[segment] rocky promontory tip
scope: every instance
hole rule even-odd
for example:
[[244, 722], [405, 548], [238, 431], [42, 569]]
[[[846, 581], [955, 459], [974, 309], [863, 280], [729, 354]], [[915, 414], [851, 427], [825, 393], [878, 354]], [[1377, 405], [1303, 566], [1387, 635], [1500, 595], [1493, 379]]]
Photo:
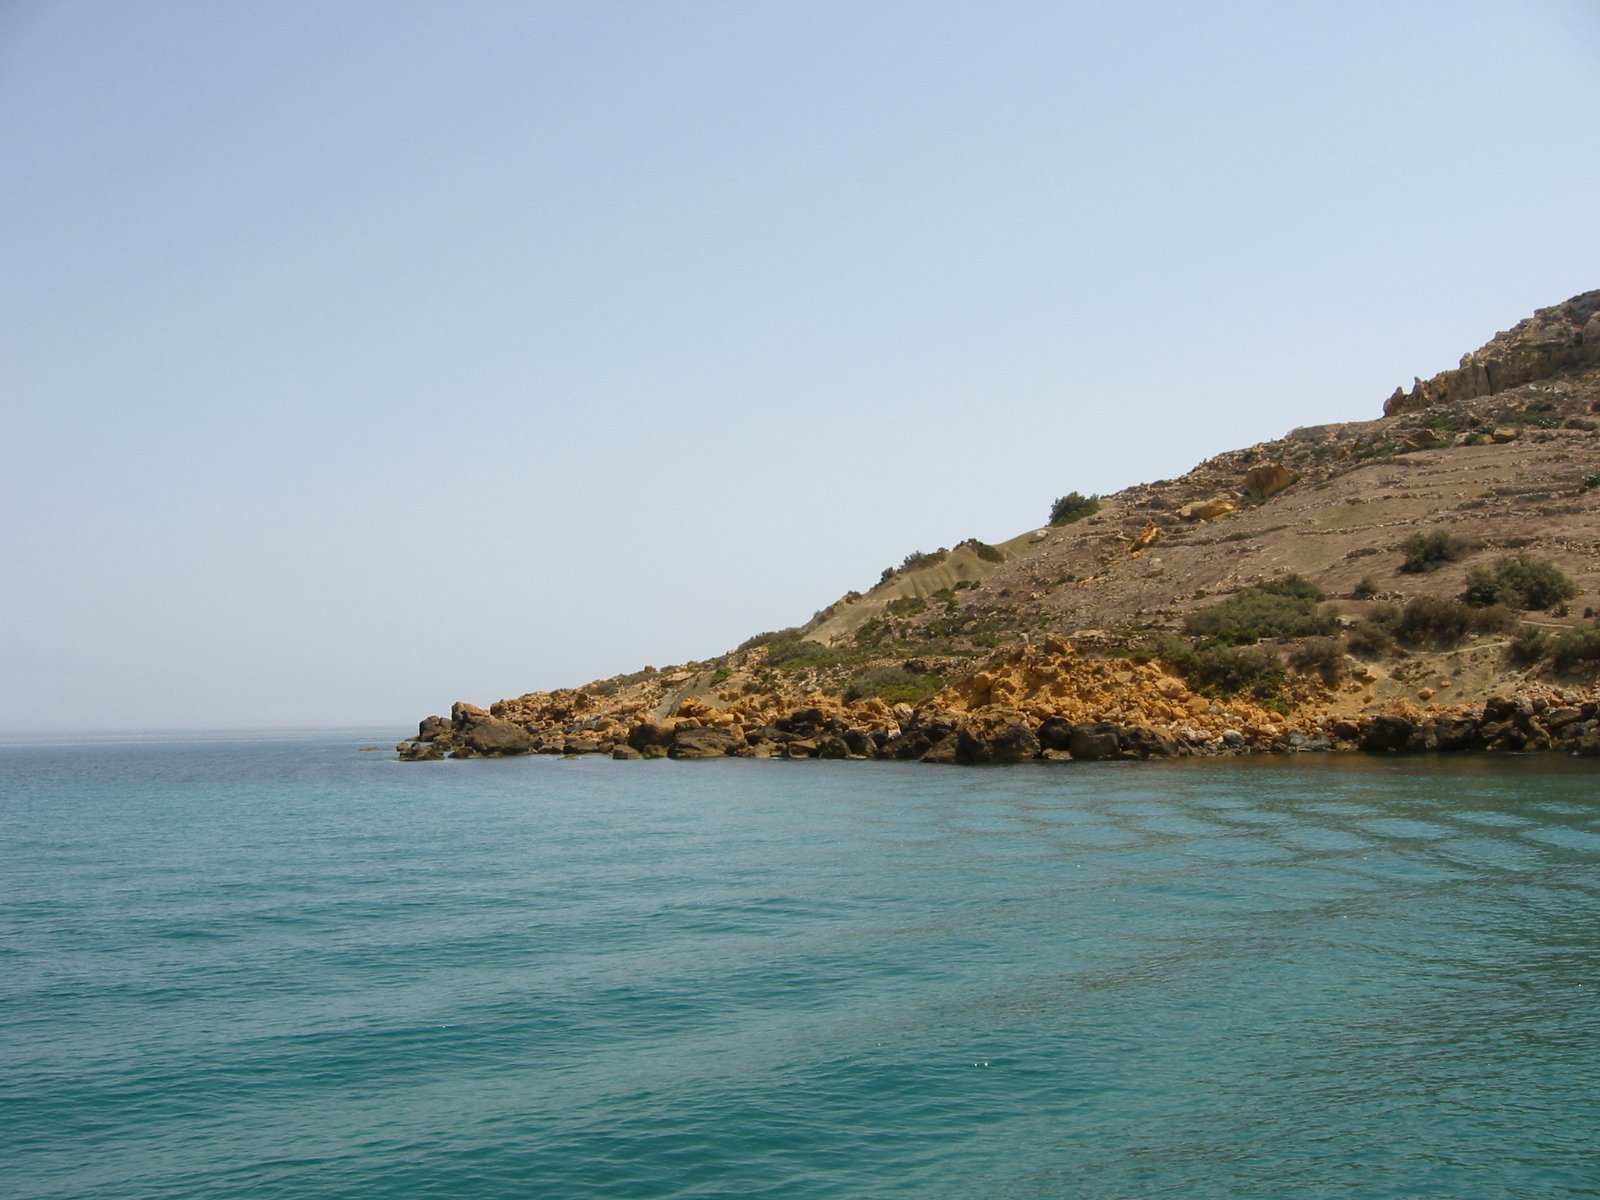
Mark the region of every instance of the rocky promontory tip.
[[971, 765], [1333, 750], [1385, 753], [1552, 750], [1585, 755], [1600, 753], [1600, 290], [1538, 312], [1442, 373], [1392, 396], [1377, 420], [1296, 429], [1281, 439], [1211, 457], [1180, 478], [1144, 483], [1105, 497], [1069, 492], [1048, 507], [1051, 523], [992, 545], [969, 537], [948, 548], [910, 553], [867, 590], [845, 594], [798, 627], [758, 635], [714, 658], [476, 706], [462, 701], [397, 747], [404, 760], [541, 754], [655, 758], [887, 759]]

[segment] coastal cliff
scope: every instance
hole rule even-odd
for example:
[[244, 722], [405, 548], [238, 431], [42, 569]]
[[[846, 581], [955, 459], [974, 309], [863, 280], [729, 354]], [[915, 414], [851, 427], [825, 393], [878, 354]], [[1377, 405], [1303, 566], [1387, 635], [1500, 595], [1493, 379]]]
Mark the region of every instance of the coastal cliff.
[[976, 763], [1358, 748], [1363, 750], [1554, 749], [1600, 755], [1600, 405], [1600, 290], [1540, 311], [1439, 374], [1393, 393], [1375, 420], [1296, 429], [1280, 439], [1214, 456], [1180, 478], [1143, 483], [1106, 497], [1063, 496], [1050, 511], [1054, 522], [993, 545], [974, 540], [908, 556], [865, 592], [849, 592], [796, 628], [757, 635], [715, 658], [496, 701], [487, 710], [461, 701], [397, 747], [404, 760], [537, 753], [694, 758], [730, 756], [908, 759]]

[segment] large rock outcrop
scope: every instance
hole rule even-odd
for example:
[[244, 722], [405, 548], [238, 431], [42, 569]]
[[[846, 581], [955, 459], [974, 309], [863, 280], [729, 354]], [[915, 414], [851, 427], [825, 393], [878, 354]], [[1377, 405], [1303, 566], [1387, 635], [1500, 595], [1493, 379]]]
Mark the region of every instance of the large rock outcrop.
[[1524, 384], [1545, 379], [1565, 369], [1600, 364], [1600, 289], [1579, 295], [1562, 304], [1540, 310], [1480, 348], [1463, 356], [1457, 368], [1440, 372], [1428, 380], [1416, 379], [1410, 393], [1398, 387], [1383, 406], [1386, 417], [1453, 402], [1489, 396]]

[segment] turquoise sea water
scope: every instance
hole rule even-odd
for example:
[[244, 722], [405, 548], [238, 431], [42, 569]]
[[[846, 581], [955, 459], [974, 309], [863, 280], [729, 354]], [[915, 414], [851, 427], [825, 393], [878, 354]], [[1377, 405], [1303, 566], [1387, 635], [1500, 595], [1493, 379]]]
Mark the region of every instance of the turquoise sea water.
[[1320, 759], [963, 769], [877, 763], [498, 761], [401, 765], [346, 735], [13, 745], [0, 749], [0, 1195], [14, 1198], [1595, 1196], [1600, 1185], [1600, 771], [1558, 758]]

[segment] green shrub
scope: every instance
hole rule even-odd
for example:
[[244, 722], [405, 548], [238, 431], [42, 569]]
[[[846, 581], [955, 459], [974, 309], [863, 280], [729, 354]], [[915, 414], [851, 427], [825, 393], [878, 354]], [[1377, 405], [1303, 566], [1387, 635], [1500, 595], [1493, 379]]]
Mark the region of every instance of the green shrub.
[[818, 642], [793, 634], [769, 643], [765, 665], [788, 671], [795, 671], [836, 664], [842, 657], [839, 653]]
[[1356, 623], [1347, 633], [1347, 643], [1351, 653], [1367, 657], [1383, 657], [1391, 653], [1396, 646], [1391, 626], [1368, 617]]
[[1481, 543], [1440, 530], [1426, 533], [1416, 533], [1407, 538], [1402, 547], [1405, 557], [1400, 569], [1404, 573], [1423, 573], [1435, 570], [1446, 562], [1459, 560], [1480, 547]]
[[762, 632], [746, 639], [738, 645], [737, 650], [743, 651], [766, 645], [781, 639], [795, 637], [798, 631], [796, 627], [790, 627], [782, 630]]
[[1362, 600], [1370, 599], [1378, 593], [1379, 589], [1378, 583], [1371, 575], [1364, 576], [1354, 587], [1351, 594], [1353, 599]]
[[900, 572], [908, 571], [935, 565], [943, 561], [947, 557], [948, 551], [942, 547], [931, 552], [914, 551], [906, 556], [899, 568]]
[[1243, 646], [1253, 644], [1263, 638], [1326, 636], [1337, 631], [1337, 618], [1331, 611], [1318, 605], [1322, 593], [1311, 582], [1298, 575], [1289, 576], [1247, 588], [1218, 603], [1192, 613], [1185, 619], [1185, 631], [1191, 635], [1217, 644]]
[[1394, 629], [1394, 636], [1402, 643], [1415, 646], [1432, 645], [1446, 647], [1456, 645], [1469, 633], [1505, 632], [1515, 624], [1515, 615], [1503, 606], [1493, 606], [1477, 609], [1455, 599], [1425, 595], [1413, 598], [1404, 607]]
[[1477, 567], [1469, 573], [1462, 599], [1472, 606], [1502, 605], [1519, 610], [1548, 609], [1576, 595], [1577, 585], [1549, 561], [1525, 554], [1501, 558], [1491, 567]]
[[971, 548], [980, 559], [987, 562], [1000, 563], [1005, 561], [1005, 554], [996, 547], [975, 538], [969, 538], [958, 544], [957, 548], [964, 547]]
[[940, 675], [930, 672], [913, 672], [901, 667], [881, 667], [867, 668], [853, 677], [846, 686], [843, 695], [847, 702], [876, 697], [889, 704], [907, 703], [916, 704], [942, 691], [946, 683]]
[[1514, 664], [1525, 665], [1539, 661], [1549, 652], [1551, 639], [1545, 631], [1533, 625], [1522, 624], [1512, 638], [1508, 651], [1508, 655]]
[[1259, 700], [1269, 700], [1276, 697], [1283, 682], [1283, 666], [1277, 655], [1264, 647], [1254, 646], [1213, 646], [1196, 649], [1176, 664], [1192, 688], [1201, 692], [1224, 697], [1248, 691], [1251, 696]]
[[1341, 681], [1348, 672], [1348, 664], [1343, 643], [1339, 639], [1331, 637], [1316, 637], [1306, 639], [1290, 653], [1289, 662], [1294, 669], [1303, 674], [1318, 674], [1327, 685], [1332, 686]]
[[1377, 626], [1392, 633], [1400, 621], [1402, 614], [1402, 608], [1397, 604], [1385, 602], [1372, 605], [1368, 609], [1364, 619], [1373, 623]]
[[1100, 501], [1097, 495], [1084, 496], [1076, 491], [1056, 499], [1051, 508], [1049, 524], [1053, 526], [1067, 525], [1092, 515], [1100, 510]]
[[1465, 638], [1470, 626], [1471, 614], [1467, 606], [1456, 600], [1426, 595], [1417, 597], [1407, 602], [1394, 629], [1394, 636], [1402, 643], [1418, 646], [1428, 645], [1451, 646]]
[[1323, 597], [1323, 593], [1314, 583], [1297, 573], [1291, 573], [1268, 581], [1254, 585], [1249, 589], [1263, 594], [1281, 596], [1314, 602], [1320, 601]]
[[1557, 670], [1568, 671], [1600, 661], [1600, 626], [1589, 625], [1563, 631], [1550, 640], [1549, 655], [1552, 664]]
[[1509, 607], [1497, 604], [1479, 608], [1473, 608], [1470, 627], [1472, 633], [1509, 633], [1519, 625], [1518, 613]]
[[895, 616], [913, 616], [925, 611], [928, 605], [926, 598], [914, 596], [904, 596], [891, 601], [886, 605], [886, 611]]

